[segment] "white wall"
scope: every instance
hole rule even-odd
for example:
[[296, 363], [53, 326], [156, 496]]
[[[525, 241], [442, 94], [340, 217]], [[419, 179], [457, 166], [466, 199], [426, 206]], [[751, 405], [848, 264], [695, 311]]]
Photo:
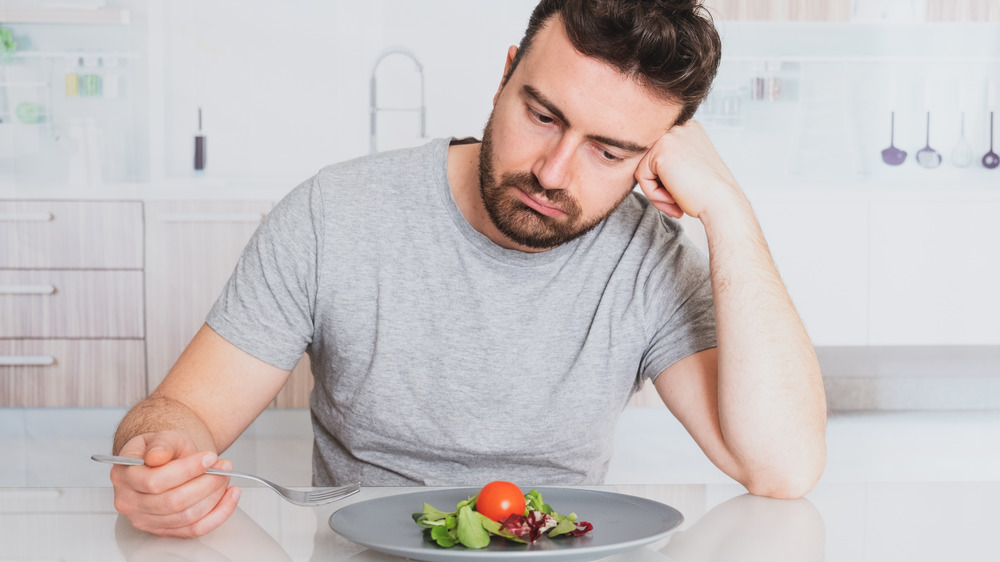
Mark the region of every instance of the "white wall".
[[[367, 153], [369, 141], [369, 79], [376, 56], [390, 45], [412, 49], [425, 68], [428, 137], [480, 135], [501, 75], [507, 46], [518, 42], [535, 0], [378, 0], [359, 2], [248, 0], [175, 0], [164, 3], [165, 103], [165, 170], [168, 177], [189, 175], [196, 107], [203, 106], [209, 141], [209, 174], [222, 176], [307, 175], [326, 164]], [[959, 136], [960, 111], [966, 111], [966, 136], [979, 160], [988, 148], [988, 109], [1000, 110], [996, 93], [988, 98], [988, 83], [1000, 81], [1000, 24], [854, 24], [727, 22], [722, 24], [725, 58], [711, 102], [733, 94], [741, 99], [735, 122], [714, 119], [709, 105], [700, 113], [721, 152], [747, 186], [853, 180], [908, 184], [932, 182], [981, 184], [992, 179], [981, 166], [958, 170], [948, 160]], [[390, 57], [378, 68], [380, 105], [413, 106], [419, 101], [419, 82], [412, 63], [403, 57]], [[379, 130], [381, 150], [420, 142], [417, 115], [381, 113]], [[925, 110], [932, 110], [931, 145], [945, 156], [945, 165], [931, 173], [913, 163], [916, 152], [926, 145]], [[896, 110], [896, 144], [911, 153], [907, 164], [897, 169], [883, 165], [879, 155], [889, 142], [889, 111]], [[783, 82], [779, 101], [751, 101], [748, 84], [756, 76], [777, 76]]]
[[[424, 65], [428, 137], [479, 135], [489, 113], [491, 99], [502, 72], [507, 46], [518, 42], [534, 1], [438, 0], [421, 1], [383, 0], [360, 2], [337, 1], [213, 0], [177, 0], [164, 4], [166, 175], [172, 177], [190, 174], [197, 107], [202, 105], [209, 150], [208, 174], [235, 177], [297, 174], [308, 175], [325, 165], [369, 152], [369, 79], [375, 59], [387, 47], [402, 46], [412, 50]], [[410, 106], [419, 104], [419, 82], [412, 62], [394, 55], [379, 65], [379, 96], [381, 105]], [[381, 113], [380, 147], [384, 149], [419, 142], [417, 115]]]
[[[33, 155], [14, 157], [6, 147], [22, 140], [0, 131], [0, 181], [65, 181], [69, 150], [59, 129], [69, 117], [115, 115], [117, 121], [106, 123], [105, 182], [190, 177], [197, 109], [202, 106], [208, 141], [208, 176], [237, 179], [305, 178], [324, 165], [369, 152], [369, 79], [375, 58], [390, 45], [413, 50], [424, 66], [428, 137], [479, 135], [491, 108], [490, 102], [501, 77], [507, 46], [519, 42], [535, 0], [117, 0], [107, 0], [105, 7], [131, 10], [131, 26], [15, 25], [14, 30], [42, 50], [131, 50], [135, 55], [121, 71], [128, 73], [121, 101], [61, 99], [64, 62], [54, 59], [21, 59], [11, 71], [32, 71], [51, 83], [54, 121], [47, 139]], [[749, 191], [775, 186], [808, 189], [830, 182], [856, 182], [862, 187], [989, 186], [998, 174], [976, 165], [960, 170], [947, 161], [959, 137], [960, 112], [966, 110], [966, 136], [978, 161], [988, 148], [988, 110], [1000, 111], [999, 91], [988, 97], [988, 83], [1000, 84], [1000, 24], [722, 22], [725, 60], [708, 103], [699, 114], [727, 162]], [[419, 82], [411, 61], [391, 56], [379, 67], [380, 104], [409, 107], [419, 101]], [[420, 142], [416, 115], [384, 113], [380, 115], [380, 149]], [[932, 110], [931, 146], [945, 155], [945, 165], [931, 172], [916, 166], [913, 156], [925, 145], [925, 109]], [[896, 144], [911, 154], [905, 165], [895, 169], [882, 164], [879, 152], [889, 144], [889, 111], [896, 109]], [[762, 76], [779, 77], [783, 87], [778, 101], [754, 101], [749, 93], [750, 79]], [[730, 97], [740, 103], [730, 118], [720, 113]]]

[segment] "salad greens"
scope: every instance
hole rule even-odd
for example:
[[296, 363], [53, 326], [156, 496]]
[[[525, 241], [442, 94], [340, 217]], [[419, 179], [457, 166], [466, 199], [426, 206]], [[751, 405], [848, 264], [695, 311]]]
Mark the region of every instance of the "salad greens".
[[459, 502], [454, 511], [445, 512], [424, 502], [422, 512], [411, 514], [414, 522], [424, 528], [427, 535], [440, 546], [448, 548], [459, 544], [472, 549], [485, 548], [490, 542], [492, 534], [520, 543], [533, 543], [544, 534], [550, 538], [560, 536], [581, 536], [592, 530], [593, 526], [587, 522], [576, 522], [577, 514], [561, 515], [544, 502], [540, 493], [533, 489], [525, 494], [526, 508], [524, 514], [515, 514], [499, 521], [494, 521], [474, 510], [478, 494]]

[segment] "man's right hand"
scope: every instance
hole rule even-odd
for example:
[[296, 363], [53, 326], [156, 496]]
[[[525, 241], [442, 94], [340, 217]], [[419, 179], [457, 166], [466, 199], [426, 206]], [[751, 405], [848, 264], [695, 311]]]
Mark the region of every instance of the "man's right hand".
[[218, 527], [235, 511], [240, 495], [239, 487], [229, 487], [229, 477], [205, 474], [207, 467], [229, 470], [233, 467], [228, 460], [220, 459], [212, 451], [199, 451], [192, 441], [176, 430], [138, 435], [127, 441], [118, 453], [122, 456], [145, 459], [145, 466], [114, 466], [111, 470], [115, 508], [127, 517], [137, 529], [167, 537], [191, 538], [204, 535]]

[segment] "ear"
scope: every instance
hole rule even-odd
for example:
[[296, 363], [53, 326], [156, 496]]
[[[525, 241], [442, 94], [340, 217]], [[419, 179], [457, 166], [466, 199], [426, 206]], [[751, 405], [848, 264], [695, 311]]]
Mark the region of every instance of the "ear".
[[508, 50], [503, 73], [499, 86], [493, 99], [493, 105], [495, 106], [506, 81], [509, 72], [514, 59], [518, 51], [517, 46], [511, 45]]

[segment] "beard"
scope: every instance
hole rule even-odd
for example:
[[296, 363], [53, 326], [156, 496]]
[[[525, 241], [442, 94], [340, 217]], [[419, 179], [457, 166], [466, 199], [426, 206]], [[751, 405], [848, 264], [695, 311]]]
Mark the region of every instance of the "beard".
[[[596, 218], [584, 220], [581, 207], [577, 201], [563, 189], [545, 189], [531, 172], [507, 172], [496, 178], [493, 162], [493, 115], [492, 112], [483, 133], [479, 163], [480, 193], [488, 215], [494, 226], [505, 236], [519, 245], [536, 250], [547, 250], [574, 240], [590, 231], [611, 214], [628, 195], [630, 190], [606, 213]], [[516, 194], [515, 189], [519, 189], [529, 195], [543, 195], [546, 200], [564, 212], [566, 216], [556, 217], [546, 216], [526, 205]]]

